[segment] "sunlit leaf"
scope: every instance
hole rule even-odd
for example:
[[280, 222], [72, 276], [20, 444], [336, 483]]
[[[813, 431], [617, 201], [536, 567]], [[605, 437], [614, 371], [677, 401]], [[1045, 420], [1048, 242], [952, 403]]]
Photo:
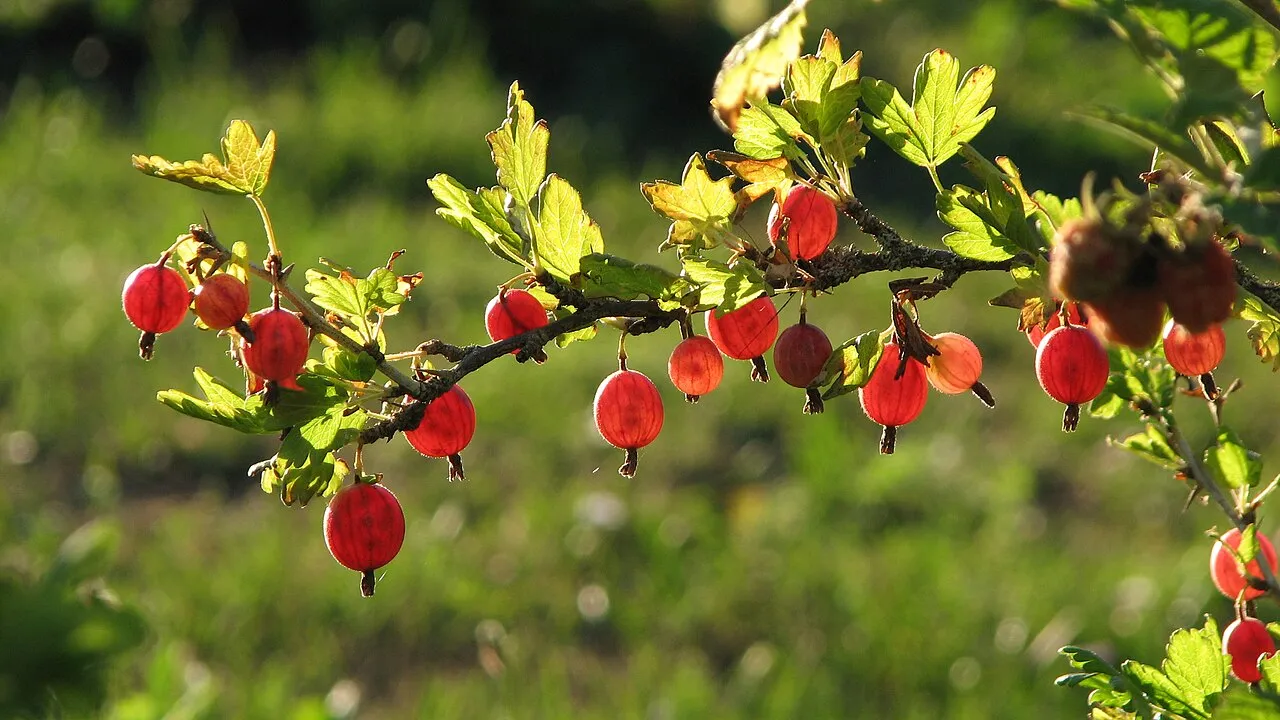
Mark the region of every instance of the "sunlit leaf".
[[499, 184], [510, 192], [521, 209], [527, 211], [531, 208], [532, 200], [546, 177], [546, 162], [550, 133], [545, 121], [536, 119], [532, 106], [525, 100], [524, 93], [517, 83], [512, 83], [509, 90], [507, 117], [496, 130], [485, 136], [490, 146]]
[[132, 161], [135, 168], [147, 174], [202, 190], [228, 194], [260, 195], [267, 185], [275, 150], [275, 134], [270, 131], [261, 143], [248, 123], [238, 119], [232, 121], [221, 143], [224, 155], [222, 160], [207, 152], [200, 160], [173, 162], [159, 156], [133, 155]]
[[843, 343], [834, 350], [823, 370], [824, 375], [837, 378], [833, 384], [824, 391], [822, 397], [827, 400], [855, 391], [869, 382], [872, 372], [881, 359], [885, 342], [884, 334], [879, 331], [865, 333]]
[[603, 252], [604, 245], [599, 226], [585, 211], [578, 191], [556, 174], [549, 175], [538, 192], [538, 222], [537, 245], [538, 258], [545, 270], [561, 282], [567, 282], [579, 271], [580, 259], [584, 255]]
[[662, 180], [642, 184], [641, 189], [654, 211], [673, 221], [663, 248], [681, 245], [697, 248], [709, 248], [718, 245], [723, 237], [732, 233], [733, 219], [738, 207], [732, 188], [733, 177], [727, 177], [712, 181], [701, 154], [693, 154], [683, 171], [681, 183], [677, 184]]
[[804, 9], [809, 0], [793, 0], [788, 6], [757, 29], [734, 45], [725, 58], [715, 80], [711, 104], [714, 118], [727, 132], [737, 131], [739, 116], [745, 103], [764, 97], [769, 91], [778, 87], [788, 64], [801, 53], [802, 31], [806, 23]]

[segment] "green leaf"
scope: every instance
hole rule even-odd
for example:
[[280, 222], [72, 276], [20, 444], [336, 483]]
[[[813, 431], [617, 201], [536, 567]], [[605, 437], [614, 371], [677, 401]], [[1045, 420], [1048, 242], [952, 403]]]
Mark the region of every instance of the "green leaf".
[[524, 99], [524, 94], [517, 81], [510, 86], [507, 117], [497, 129], [486, 136], [497, 171], [498, 183], [511, 193], [520, 209], [526, 212], [530, 210], [533, 198], [546, 177], [546, 161], [550, 135], [546, 122], [542, 120], [535, 120], [534, 108]]
[[1034, 214], [1037, 229], [1047, 245], [1052, 239], [1057, 229], [1069, 220], [1083, 216], [1083, 209], [1080, 201], [1074, 197], [1065, 201], [1052, 194], [1042, 191], [1036, 191], [1031, 195], [1038, 211]]
[[552, 173], [538, 191], [539, 214], [537, 237], [537, 253], [543, 269], [562, 282], [568, 282], [572, 276], [579, 272], [580, 260], [584, 255], [603, 252], [604, 246], [599, 227], [584, 210], [579, 193], [572, 185], [557, 175]]
[[748, 102], [762, 98], [771, 90], [779, 86], [783, 74], [790, 62], [799, 56], [803, 39], [802, 32], [807, 20], [803, 9], [809, 0], [794, 0], [761, 26], [734, 45], [725, 58], [715, 80], [711, 103], [715, 120], [727, 131], [736, 132], [742, 107]]
[[431, 178], [426, 182], [435, 198], [443, 207], [437, 209], [436, 214], [450, 224], [483, 241], [491, 252], [498, 257], [531, 270], [531, 252], [526, 239], [517, 234], [504, 212], [499, 196], [507, 196], [506, 191], [499, 188], [485, 189], [475, 192], [468, 190], [453, 178], [442, 173]]
[[820, 125], [820, 111], [822, 100], [827, 94], [837, 69], [837, 64], [827, 59], [811, 55], [806, 55], [794, 61], [788, 66], [783, 79], [782, 87], [786, 97], [782, 104], [797, 120], [806, 133], [812, 136], [818, 136]]
[[940, 219], [956, 230], [943, 238], [945, 244], [959, 255], [975, 260], [997, 262], [1009, 259], [1016, 255], [1020, 249], [998, 229], [1001, 223], [987, 203], [985, 195], [962, 185], [956, 185], [952, 189], [939, 192], [936, 197], [936, 208]]
[[1242, 531], [1239, 545], [1236, 549], [1236, 553], [1240, 562], [1242, 567], [1247, 567], [1256, 557], [1259, 550], [1259, 545], [1256, 534], [1256, 524], [1250, 524]]
[[1131, 660], [1124, 663], [1121, 668], [1126, 677], [1142, 690], [1152, 704], [1171, 712], [1190, 718], [1207, 720], [1227, 686], [1228, 659], [1223, 654], [1216, 624], [1211, 617], [1206, 616], [1206, 625], [1200, 629], [1179, 629], [1174, 632], [1166, 649], [1167, 657], [1162, 666], [1162, 670]]
[[326, 346], [323, 351], [322, 360], [309, 360], [306, 368], [308, 372], [351, 382], [370, 382], [376, 371], [376, 363], [372, 357], [366, 353], [353, 353], [339, 346]]
[[1221, 427], [1214, 444], [1204, 451], [1204, 461], [1207, 468], [1219, 479], [1232, 488], [1255, 487], [1260, 480], [1262, 463], [1257, 453], [1249, 450], [1241, 443], [1237, 435], [1230, 428]]
[[193, 373], [197, 384], [207, 399], [201, 400], [179, 390], [164, 390], [157, 393], [157, 399], [168, 407], [191, 417], [225, 426], [243, 433], [258, 434], [277, 431], [266, 427], [263, 415], [247, 408], [244, 396], [225, 383], [215, 378], [200, 367], [196, 367]]
[[[561, 334], [554, 339], [557, 347], [563, 348], [574, 342], [590, 340], [594, 338], [598, 332], [598, 322], [580, 330]], [[558, 318], [561, 313], [557, 313]]]
[[[311, 454], [303, 452], [295, 457], [285, 455], [289, 442], [287, 438], [281, 447], [281, 451], [263, 471], [261, 483], [265, 492], [278, 494], [285, 506], [297, 503], [302, 508], [317, 495], [324, 497], [332, 496], [339, 490], [349, 470], [346, 462], [332, 453]], [[306, 446], [301, 443], [298, 448], [290, 448], [290, 453]]]
[[207, 152], [200, 160], [172, 162], [160, 156], [132, 155], [132, 162], [135, 168], [147, 174], [202, 190], [227, 194], [261, 195], [268, 182], [275, 151], [275, 136], [272, 130], [261, 143], [249, 124], [239, 119], [232, 121], [221, 142], [224, 161]]
[[1240, 317], [1253, 323], [1247, 330], [1247, 335], [1251, 342], [1255, 353], [1264, 363], [1271, 363], [1273, 371], [1280, 370], [1280, 316], [1266, 304], [1250, 294], [1243, 294], [1243, 306]]
[[685, 167], [680, 185], [662, 180], [642, 184], [641, 189], [654, 211], [673, 221], [667, 239], [660, 249], [677, 246], [697, 248], [711, 248], [719, 244], [722, 238], [732, 234], [733, 218], [738, 207], [732, 188], [733, 178], [727, 177], [713, 181], [708, 174], [702, 155], [693, 154]]
[[686, 278], [699, 288], [699, 305], [713, 307], [717, 313], [731, 312], [768, 293], [768, 287], [758, 269], [746, 262], [740, 262], [732, 266], [716, 261], [693, 256], [686, 256], [681, 260]]
[[837, 378], [835, 382], [825, 390], [822, 397], [827, 400], [853, 392], [862, 387], [870, 380], [872, 372], [881, 359], [885, 341], [884, 334], [878, 330], [865, 333], [843, 343], [834, 350], [823, 371], [823, 375]]
[[400, 291], [398, 278], [384, 266], [373, 269], [366, 278], [357, 278], [349, 269], [341, 269], [334, 275], [315, 269], [307, 269], [305, 291], [310, 294], [317, 305], [339, 315], [345, 320], [348, 327], [355, 330], [359, 342], [365, 344], [375, 341], [376, 327], [370, 320], [373, 314], [383, 313], [405, 302], [406, 298]]
[[1163, 434], [1153, 424], [1148, 424], [1143, 432], [1135, 434], [1118, 441], [1108, 437], [1109, 443], [1129, 451], [1161, 467], [1172, 470], [1179, 470], [1185, 465], [1178, 453], [1174, 451]]
[[[1224, 694], [1222, 703], [1216, 707], [1213, 716], [1214, 720], [1274, 720], [1280, 716], [1280, 698], [1270, 691], [1260, 692], [1243, 683], [1233, 683]], [[1265, 683], [1269, 666], [1275, 672], [1280, 671], [1280, 660], [1275, 656], [1261, 660], [1260, 667], [1263, 671]]]
[[817, 142], [802, 128], [800, 122], [785, 109], [764, 100], [743, 109], [733, 138], [736, 151], [753, 158], [764, 160], [782, 156], [792, 160], [800, 159], [804, 154], [796, 140], [803, 139], [811, 146]]
[[991, 93], [996, 70], [985, 65], [973, 68], [960, 79], [960, 62], [948, 52], [937, 49], [926, 55], [916, 71], [912, 102], [909, 106], [896, 88], [886, 82], [871, 78], [863, 79], [862, 98], [870, 113], [866, 121], [868, 129], [907, 160], [922, 167], [935, 168], [958, 152], [961, 143], [972, 140], [995, 115], [995, 107], [983, 109]]
[[624, 258], [600, 253], [594, 253], [581, 258], [581, 274], [583, 291], [589, 297], [613, 297], [621, 299], [631, 299], [643, 297], [677, 302], [685, 295], [696, 290], [695, 285], [663, 268], [648, 264], [637, 264]]

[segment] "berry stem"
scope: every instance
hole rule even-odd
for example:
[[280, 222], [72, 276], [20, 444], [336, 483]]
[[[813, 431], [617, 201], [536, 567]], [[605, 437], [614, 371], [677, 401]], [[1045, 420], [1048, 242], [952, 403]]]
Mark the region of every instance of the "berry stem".
[[893, 454], [895, 449], [897, 430], [897, 426], [884, 426], [880, 442], [880, 454]]
[[1199, 376], [1199, 380], [1201, 384], [1202, 392], [1207, 401], [1214, 402], [1219, 396], [1220, 392], [1213, 376], [1212, 371]]
[[803, 414], [819, 414], [823, 413], [825, 408], [820, 389], [815, 387], [806, 387], [806, 401], [802, 410]]
[[465, 475], [461, 455], [456, 453], [448, 456], [449, 466], [449, 479], [451, 483], [455, 480], [461, 481], [465, 479]]
[[996, 405], [996, 401], [988, 388], [980, 381], [975, 381], [969, 390], [981, 401], [989, 408], [994, 408]]
[[1076, 431], [1080, 417], [1080, 405], [1076, 403], [1069, 403], [1064, 412], [1062, 428], [1064, 432], [1071, 432]]
[[633, 478], [636, 472], [638, 465], [638, 451], [632, 447], [625, 450], [624, 464], [619, 469], [619, 474], [626, 478]]
[[752, 367], [751, 379], [758, 382], [767, 383], [769, 380], [769, 375], [767, 365], [763, 356], [757, 356], [751, 359]]
[[685, 398], [686, 402], [693, 404], [697, 404], [701, 396], [689, 394], [685, 394]]
[[374, 594], [376, 579], [374, 570], [366, 570], [362, 572], [360, 585], [361, 589], [361, 593], [363, 597], [372, 597]]

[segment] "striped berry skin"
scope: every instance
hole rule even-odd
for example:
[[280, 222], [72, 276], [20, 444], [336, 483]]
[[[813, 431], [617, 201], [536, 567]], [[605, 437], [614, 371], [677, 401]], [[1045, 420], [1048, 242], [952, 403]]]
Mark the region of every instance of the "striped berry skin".
[[881, 443], [881, 453], [893, 454], [897, 427], [910, 423], [919, 416], [925, 405], [928, 393], [928, 386], [925, 367], [916, 360], [908, 358], [901, 377], [894, 378], [900, 366], [899, 345], [890, 342], [884, 346], [883, 353], [867, 384], [859, 389], [859, 401], [868, 418], [884, 427]]
[[[1238, 550], [1243, 535], [1238, 528], [1232, 527], [1215, 543], [1210, 556], [1210, 572], [1214, 585], [1225, 597], [1234, 600], [1244, 591], [1244, 599], [1253, 600], [1263, 595], [1265, 591], [1249, 586], [1238, 559], [1232, 550]], [[1263, 577], [1258, 558], [1264, 558], [1273, 572], [1277, 572], [1277, 554], [1273, 545], [1265, 535], [1257, 532], [1256, 537], [1258, 548], [1257, 556], [1247, 565], [1248, 575], [1255, 577]]]
[[612, 445], [626, 451], [626, 461], [619, 471], [625, 478], [634, 476], [637, 459], [636, 449], [649, 445], [657, 437], [663, 425], [664, 410], [658, 389], [648, 377], [641, 373], [629, 370], [619, 370], [608, 376], [598, 388], [593, 405], [594, 420], [602, 437]]
[[[1025, 334], [1032, 346], [1037, 348], [1047, 333], [1061, 326], [1061, 320], [1059, 311], [1055, 310], [1048, 314], [1046, 325], [1032, 325], [1026, 329]], [[1079, 303], [1068, 303], [1068, 315], [1070, 324], [1088, 326], [1088, 319], [1081, 313]]]
[[1037, 350], [1036, 371], [1041, 386], [1051, 398], [1068, 406], [1064, 414], [1063, 430], [1068, 432], [1076, 429], [1079, 417], [1079, 405], [1090, 401], [1100, 395], [1106, 384], [1109, 372], [1109, 364], [1106, 351], [1092, 332], [1080, 326], [1062, 326], [1048, 333]]
[[785, 241], [793, 259], [811, 260], [826, 250], [836, 235], [838, 223], [838, 214], [833, 201], [821, 192], [805, 185], [795, 185], [780, 205], [776, 202], [772, 205], [767, 224], [767, 232], [771, 243], [776, 247], [782, 235], [784, 220], [789, 220]]
[[264, 379], [279, 382], [291, 381], [300, 373], [307, 358], [309, 346], [308, 330], [296, 314], [281, 308], [266, 308], [253, 314], [248, 324], [255, 342], [242, 342], [242, 352], [245, 364], [252, 373]]
[[465, 476], [459, 454], [469, 443], [473, 437], [476, 425], [476, 414], [472, 401], [460, 386], [454, 385], [445, 393], [428, 404], [418, 425], [404, 434], [410, 445], [421, 454], [428, 457], [450, 458], [450, 480], [464, 480]]
[[141, 331], [158, 334], [171, 331], [181, 323], [187, 312], [191, 299], [190, 293], [181, 275], [174, 269], [162, 264], [148, 264], [134, 270], [126, 279], [122, 292], [122, 306], [130, 322]]
[[779, 330], [778, 314], [769, 296], [762, 296], [733, 311], [717, 316], [715, 309], [706, 313], [706, 325], [707, 333], [718, 349], [725, 355], [733, 359], [748, 360], [761, 356], [773, 345]]
[[940, 392], [947, 394], [957, 394], [968, 392], [978, 380], [981, 374], [983, 365], [981, 353], [975, 344], [968, 337], [955, 333], [945, 332], [933, 337], [930, 342], [941, 354], [929, 358], [927, 377], [931, 385]]
[[688, 401], [697, 402], [698, 398], [714, 390], [720, 383], [723, 377], [724, 367], [723, 357], [715, 345], [708, 337], [695, 335], [684, 339], [673, 350], [668, 361], [668, 372], [673, 385], [685, 395]]
[[208, 277], [194, 290], [194, 310], [202, 322], [211, 329], [218, 330], [230, 328], [248, 314], [249, 306], [249, 290], [242, 281], [231, 275], [223, 273]]
[[[501, 290], [486, 306], [485, 321], [487, 333], [493, 342], [498, 342], [547, 325], [548, 319], [545, 309], [535, 296], [523, 289]], [[512, 350], [514, 355], [518, 350]]]
[[333, 497], [325, 511], [323, 522], [325, 542], [332, 555], [341, 565], [362, 574], [361, 584], [362, 596], [373, 596], [375, 580], [374, 572], [392, 561], [401, 549], [405, 534], [405, 519], [402, 508], [395, 496], [382, 485], [358, 482], [341, 490]]
[[804, 322], [789, 327], [780, 334], [775, 344], [773, 357], [776, 371], [782, 380], [793, 387], [805, 388], [817, 378], [834, 350], [827, 335], [817, 326]]
[[1222, 641], [1224, 653], [1230, 657], [1232, 671], [1238, 679], [1248, 683], [1257, 683], [1263, 678], [1258, 666], [1259, 662], [1264, 656], [1273, 655], [1277, 650], [1274, 639], [1264, 623], [1252, 617], [1243, 617], [1235, 620], [1225, 630]]
[[1190, 377], [1196, 377], [1215, 370], [1225, 355], [1225, 333], [1219, 323], [1213, 323], [1204, 332], [1192, 334], [1188, 329], [1171, 319], [1166, 325], [1163, 332], [1163, 347], [1166, 358], [1177, 373]]

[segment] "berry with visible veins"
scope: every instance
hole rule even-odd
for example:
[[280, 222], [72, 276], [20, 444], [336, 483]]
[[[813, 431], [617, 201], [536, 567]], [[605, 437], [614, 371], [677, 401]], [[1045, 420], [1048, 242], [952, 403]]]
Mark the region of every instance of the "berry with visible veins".
[[913, 358], [907, 357], [904, 366], [899, 357], [899, 346], [893, 343], [887, 343], [879, 361], [866, 385], [859, 389], [859, 398], [862, 408], [869, 419], [883, 426], [880, 450], [882, 454], [892, 454], [895, 449], [897, 428], [911, 422], [919, 416], [927, 400], [928, 386], [925, 367]]
[[428, 457], [448, 458], [450, 463], [449, 480], [464, 480], [465, 476], [460, 454], [473, 438], [476, 425], [476, 415], [473, 403], [461, 387], [455, 384], [450, 389], [427, 405], [417, 426], [404, 432], [407, 441], [421, 454]]
[[752, 379], [767, 383], [768, 375], [763, 356], [773, 344], [779, 329], [777, 310], [768, 296], [762, 296], [733, 311], [720, 315], [714, 310], [706, 312], [706, 324], [707, 334], [722, 353], [731, 358], [741, 360], [751, 360], [753, 364]]
[[598, 388], [593, 405], [593, 416], [600, 435], [612, 445], [626, 452], [625, 461], [618, 471], [625, 477], [633, 477], [638, 463], [637, 450], [650, 444], [658, 435], [663, 425], [664, 413], [661, 397], [654, 383], [642, 373], [623, 369], [608, 376]]
[[[1242, 540], [1242, 532], [1234, 527], [1223, 534], [1214, 545], [1210, 558], [1210, 573], [1215, 586], [1225, 597], [1234, 600], [1244, 591], [1244, 599], [1251, 600], [1264, 595], [1264, 590], [1249, 585], [1240, 562], [1233, 550], [1237, 551]], [[1258, 548], [1257, 556], [1247, 565], [1248, 576], [1259, 578], [1264, 577], [1257, 558], [1264, 558], [1274, 574], [1277, 570], [1277, 552], [1265, 534], [1257, 533], [1256, 537]]]
[[242, 355], [246, 366], [255, 376], [280, 383], [291, 382], [301, 372], [307, 358], [309, 346], [309, 335], [306, 327], [295, 313], [278, 307], [260, 310], [251, 316], [249, 325], [254, 341], [242, 340]]
[[234, 276], [224, 273], [206, 277], [194, 291], [194, 310], [202, 322], [211, 329], [221, 330], [233, 327], [242, 320], [249, 310], [249, 293], [245, 284]]
[[405, 519], [402, 508], [394, 495], [380, 484], [358, 482], [335, 494], [324, 513], [323, 527], [326, 544], [333, 557], [343, 566], [361, 573], [361, 589], [363, 597], [374, 595], [375, 571], [390, 563], [401, 549], [405, 534]]
[[939, 354], [928, 358], [927, 377], [931, 385], [937, 390], [946, 394], [960, 394], [971, 390], [981, 375], [983, 364], [981, 353], [975, 344], [967, 337], [956, 333], [945, 332], [928, 339]]
[[776, 371], [783, 381], [794, 387], [805, 388], [816, 379], [832, 354], [833, 348], [828, 336], [818, 327], [808, 323], [802, 318], [800, 322], [784, 330], [779, 336], [775, 344], [773, 357]]
[[768, 219], [767, 230], [771, 245], [778, 247], [786, 224], [785, 242], [792, 258], [810, 260], [824, 252], [835, 237], [838, 224], [838, 215], [834, 202], [823, 193], [806, 185], [795, 185], [780, 205], [775, 200]]
[[[524, 289], [503, 289], [487, 304], [485, 316], [486, 329], [491, 341], [498, 342], [545, 326], [549, 323], [546, 311], [534, 295]], [[540, 350], [532, 358], [539, 363], [546, 360], [546, 353]], [[511, 353], [518, 354], [518, 348]]]
[[1044, 391], [1055, 400], [1067, 405], [1063, 422], [1063, 431], [1074, 431], [1078, 423], [1080, 405], [1090, 401], [1100, 395], [1106, 384], [1109, 373], [1109, 362], [1106, 352], [1096, 337], [1087, 329], [1077, 326], [1062, 326], [1047, 334], [1038, 348], [1036, 362], [1037, 377]]
[[1235, 620], [1225, 630], [1222, 641], [1224, 653], [1230, 657], [1232, 671], [1238, 679], [1248, 683], [1255, 683], [1261, 681], [1262, 675], [1258, 667], [1259, 661], [1264, 657], [1273, 655], [1277, 650], [1274, 639], [1264, 623], [1252, 617], [1243, 617]]
[[689, 402], [697, 402], [698, 398], [714, 390], [722, 380], [724, 367], [723, 358], [719, 350], [709, 338], [695, 335], [684, 339], [673, 349], [668, 362], [669, 376], [674, 386], [684, 394]]
[[1193, 333], [1172, 319], [1166, 326], [1163, 335], [1163, 347], [1166, 358], [1175, 371], [1185, 376], [1194, 377], [1210, 373], [1219, 365], [1225, 354], [1225, 334], [1220, 324], [1215, 323], [1202, 333]]
[[191, 300], [191, 295], [181, 274], [166, 265], [167, 255], [157, 263], [145, 265], [134, 270], [125, 281], [122, 292], [122, 305], [125, 313], [132, 324], [143, 332], [139, 345], [140, 355], [144, 360], [152, 359], [155, 335], [173, 330], [180, 324], [187, 313]]
[[[1056, 308], [1051, 312], [1046, 311], [1046, 319], [1044, 324], [1031, 325], [1024, 330], [1028, 340], [1034, 347], [1038, 347], [1045, 335], [1058, 327], [1062, 325], [1060, 311]], [[1087, 326], [1088, 319], [1081, 310], [1079, 303], [1067, 302], [1069, 324]]]

